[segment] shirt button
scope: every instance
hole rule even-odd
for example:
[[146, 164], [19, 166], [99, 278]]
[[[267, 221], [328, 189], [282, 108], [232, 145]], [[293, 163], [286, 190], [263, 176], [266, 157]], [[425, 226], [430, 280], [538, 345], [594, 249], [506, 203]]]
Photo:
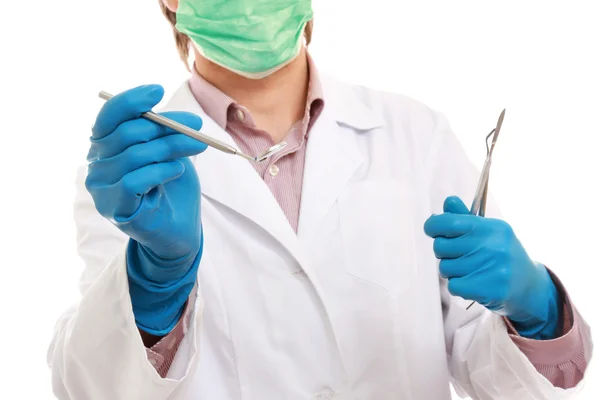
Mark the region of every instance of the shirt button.
[[236, 113], [236, 117], [240, 122], [244, 121], [245, 117], [245, 114], [243, 110], [239, 109], [237, 109], [235, 115]]
[[269, 171], [270, 175], [274, 177], [277, 176], [278, 172], [279, 172], [279, 168], [274, 164], [273, 164], [269, 167]]
[[158, 363], [158, 361], [156, 359], [152, 358], [151, 357], [150, 362], [153, 367], [156, 367]]

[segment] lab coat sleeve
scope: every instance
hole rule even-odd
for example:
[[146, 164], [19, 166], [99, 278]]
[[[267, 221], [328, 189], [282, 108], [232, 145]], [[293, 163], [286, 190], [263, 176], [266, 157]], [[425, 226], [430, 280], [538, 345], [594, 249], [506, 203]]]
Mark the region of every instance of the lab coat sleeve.
[[177, 393], [183, 391], [188, 378], [198, 363], [197, 333], [199, 329], [202, 301], [195, 293], [190, 299], [193, 303], [188, 330], [179, 347], [174, 364], [178, 368], [172, 368], [167, 378], [161, 378], [147, 356], [147, 351], [136, 326], [129, 294], [125, 255], [127, 237], [97, 213], [91, 197], [85, 187], [86, 167], [81, 167], [77, 174], [74, 214], [76, 224], [78, 253], [85, 263], [85, 268], [80, 281], [81, 300], [64, 313], [56, 324], [53, 338], [47, 353], [47, 360], [52, 372], [52, 386], [56, 397], [61, 400], [122, 400], [162, 400], [178, 398]]
[[[519, 349], [510, 336], [503, 318], [476, 304], [467, 311], [466, 307], [472, 302], [450, 295], [447, 288], [447, 281], [440, 279], [446, 345], [452, 381], [457, 393], [462, 396], [469, 396], [474, 399], [537, 399], [568, 399], [581, 388], [582, 382], [572, 389], [564, 389], [556, 387], [539, 373], [524, 353]], [[459, 196], [469, 207], [475, 193], [480, 171], [469, 159], [458, 139], [451, 130], [445, 117], [436, 113], [437, 124], [425, 164], [427, 176], [431, 177], [429, 183], [432, 213], [441, 213], [445, 198], [452, 195]], [[487, 216], [501, 218], [500, 214], [492, 196], [488, 194]], [[591, 338], [588, 330], [583, 330], [583, 339], [591, 348]]]

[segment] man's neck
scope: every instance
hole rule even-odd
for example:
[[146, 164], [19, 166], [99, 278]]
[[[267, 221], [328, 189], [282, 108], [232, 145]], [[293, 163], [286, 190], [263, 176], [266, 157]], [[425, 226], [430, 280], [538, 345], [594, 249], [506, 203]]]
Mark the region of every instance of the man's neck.
[[281, 142], [294, 123], [303, 118], [305, 110], [309, 77], [306, 51], [304, 47], [298, 57], [285, 67], [264, 79], [256, 80], [245, 78], [213, 63], [196, 53], [195, 67], [198, 73], [210, 83], [250, 111], [258, 127], [269, 133], [275, 143]]

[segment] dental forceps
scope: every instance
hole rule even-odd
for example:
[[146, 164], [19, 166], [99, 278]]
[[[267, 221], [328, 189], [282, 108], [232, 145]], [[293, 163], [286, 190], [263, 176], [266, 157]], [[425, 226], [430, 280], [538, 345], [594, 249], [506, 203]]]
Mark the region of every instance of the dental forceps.
[[[496, 127], [486, 136], [486, 140], [487, 156], [479, 180], [476, 192], [470, 211], [470, 215], [476, 215], [481, 217], [485, 217], [490, 169], [492, 160], [492, 154], [496, 144], [496, 142], [502, 126], [506, 109], [504, 109], [499, 116]], [[474, 300], [467, 308], [467, 311], [475, 302]], [[490, 137], [492, 137], [491, 144], [488, 144]]]
[[[200, 132], [156, 113], [150, 111], [142, 114], [142, 117], [161, 125], [172, 129], [180, 133], [204, 143], [209, 146], [228, 154], [237, 155], [252, 162], [262, 162], [281, 150], [288, 144], [284, 141], [271, 147], [261, 154], [253, 157], [244, 153], [230, 145], [208, 136]], [[99, 97], [104, 100], [108, 100], [114, 96], [104, 91], [100, 91]]]

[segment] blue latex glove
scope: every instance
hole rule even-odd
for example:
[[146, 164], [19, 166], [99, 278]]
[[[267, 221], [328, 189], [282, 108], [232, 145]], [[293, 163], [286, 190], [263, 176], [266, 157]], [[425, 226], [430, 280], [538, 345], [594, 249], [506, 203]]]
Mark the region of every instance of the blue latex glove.
[[[185, 302], [195, 283], [202, 250], [202, 234], [200, 214], [200, 184], [195, 168], [188, 157], [203, 152], [206, 148], [205, 144], [140, 117], [144, 113], [160, 102], [164, 94], [163, 87], [156, 85], [149, 85], [127, 90], [106, 102], [98, 115], [92, 131], [91, 145], [88, 157], [89, 165], [86, 186], [92, 196], [98, 212], [131, 238], [126, 252], [130, 294], [136, 321], [139, 328], [153, 335], [162, 336], [172, 329], [180, 317]], [[194, 129], [200, 129], [202, 122], [198, 116], [189, 113], [174, 112], [162, 114]]]
[[458, 197], [448, 197], [444, 204], [444, 214], [431, 216], [424, 225], [425, 233], [434, 239], [434, 251], [437, 258], [441, 260], [439, 267], [441, 276], [448, 279], [448, 290], [453, 295], [478, 302], [490, 310], [510, 319], [517, 330], [524, 337], [542, 340], [556, 338], [558, 323], [559, 297], [555, 286], [545, 267], [531, 260], [508, 224], [501, 220], [470, 215], [468, 209]]

